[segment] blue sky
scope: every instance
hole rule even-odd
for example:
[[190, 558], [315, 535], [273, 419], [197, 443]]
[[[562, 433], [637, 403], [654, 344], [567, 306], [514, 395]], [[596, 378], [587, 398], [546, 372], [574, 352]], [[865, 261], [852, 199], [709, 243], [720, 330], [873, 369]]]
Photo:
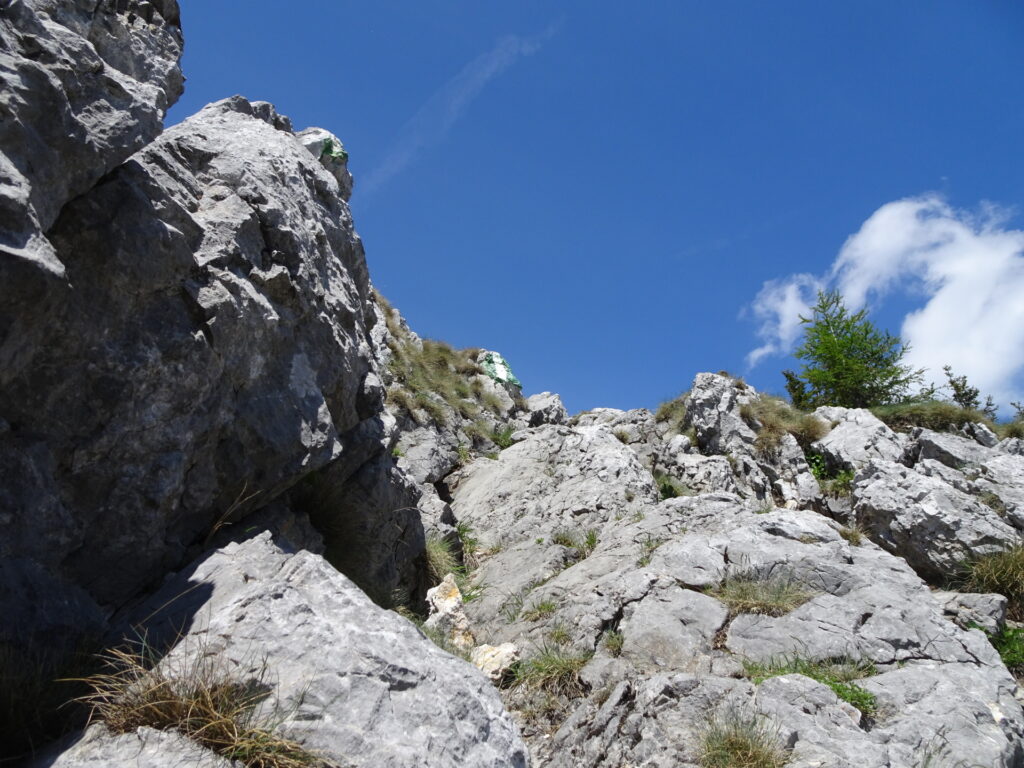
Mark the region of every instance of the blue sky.
[[272, 102], [300, 128], [319, 124], [344, 140], [356, 182], [352, 206], [374, 281], [421, 335], [500, 350], [530, 392], [557, 390], [572, 411], [599, 406], [650, 407], [688, 387], [697, 371], [729, 369], [769, 392], [782, 390], [781, 369], [793, 366], [794, 317], [819, 285], [855, 293], [877, 323], [911, 338], [920, 364], [952, 363], [1002, 400], [1024, 399], [1024, 90], [1024, 3], [1008, 0], [928, 0], [645, 2], [519, 0], [514, 3], [309, 0], [286, 5], [258, 0], [182, 0], [186, 93], [167, 118], [175, 123], [211, 101], [237, 93]]

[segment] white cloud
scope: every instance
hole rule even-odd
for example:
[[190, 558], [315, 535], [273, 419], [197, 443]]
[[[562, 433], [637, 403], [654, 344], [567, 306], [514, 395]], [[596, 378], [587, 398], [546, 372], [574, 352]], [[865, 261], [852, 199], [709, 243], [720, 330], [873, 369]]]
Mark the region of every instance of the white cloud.
[[491, 80], [522, 58], [533, 54], [557, 31], [557, 25], [553, 25], [541, 33], [527, 38], [511, 35], [501, 38], [493, 48], [470, 62], [458, 73], [437, 90], [402, 128], [397, 139], [382, 162], [368, 173], [360, 191], [363, 197], [371, 195], [406, 168], [423, 149], [441, 142], [468, 106]]
[[800, 315], [807, 316], [818, 290], [823, 287], [823, 282], [811, 275], [804, 273], [791, 276], [785, 279], [766, 282], [751, 306], [751, 311], [760, 324], [758, 335], [764, 343], [747, 355], [747, 365], [752, 368], [764, 357], [787, 352], [794, 347], [801, 330]]
[[[919, 299], [920, 305], [905, 316], [900, 335], [912, 346], [906, 362], [928, 369], [927, 378], [943, 380], [941, 369], [946, 364], [1001, 403], [1020, 398], [1024, 389], [1024, 231], [1005, 228], [1006, 220], [999, 209], [985, 204], [977, 214], [955, 210], [939, 197], [930, 195], [896, 201], [882, 206], [847, 240], [820, 286], [839, 289], [851, 310], [882, 301], [887, 294], [899, 292]], [[800, 335], [794, 318], [807, 307], [785, 297], [803, 296], [815, 279], [805, 274], [767, 282], [752, 304], [753, 314], [761, 321], [758, 335], [763, 344], [747, 356], [752, 366], [768, 355], [789, 353]]]

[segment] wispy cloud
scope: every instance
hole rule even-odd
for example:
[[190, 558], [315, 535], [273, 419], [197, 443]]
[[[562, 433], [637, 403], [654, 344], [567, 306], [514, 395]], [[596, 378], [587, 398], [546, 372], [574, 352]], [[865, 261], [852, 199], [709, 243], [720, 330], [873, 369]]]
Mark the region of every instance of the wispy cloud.
[[382, 162], [368, 173], [360, 191], [363, 197], [370, 196], [405, 169], [424, 148], [440, 143], [469, 105], [481, 92], [488, 83], [522, 58], [536, 53], [546, 41], [556, 33], [560, 23], [554, 23], [541, 33], [528, 37], [510, 35], [500, 38], [492, 49], [474, 59], [436, 91], [401, 129], [398, 137]]
[[895, 201], [880, 207], [844, 244], [827, 274], [819, 278], [805, 273], [767, 282], [749, 308], [760, 323], [757, 333], [763, 343], [747, 355], [751, 367], [767, 356], [790, 353], [799, 337], [798, 315], [805, 314], [818, 288], [837, 288], [853, 310], [882, 300], [895, 291], [918, 299], [918, 306], [904, 317], [900, 335], [912, 346], [907, 361], [913, 366], [926, 368], [931, 379], [942, 379], [941, 368], [947, 364], [1003, 404], [1024, 393], [1024, 231], [1007, 228], [1005, 212], [986, 203], [976, 212], [955, 210], [936, 194]]

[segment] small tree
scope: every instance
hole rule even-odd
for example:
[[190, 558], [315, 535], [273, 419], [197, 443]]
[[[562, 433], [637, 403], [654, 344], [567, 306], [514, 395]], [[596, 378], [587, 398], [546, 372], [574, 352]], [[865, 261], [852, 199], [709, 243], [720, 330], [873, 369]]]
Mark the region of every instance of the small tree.
[[911, 385], [921, 382], [923, 370], [915, 370], [901, 363], [910, 348], [898, 337], [877, 329], [866, 317], [866, 309], [849, 314], [838, 291], [820, 292], [810, 318], [800, 316], [800, 322], [805, 325], [803, 343], [794, 354], [797, 359], [804, 361], [801, 372], [784, 371], [787, 390], [795, 406], [804, 410], [823, 405], [853, 407], [869, 407], [897, 402], [905, 398]]
[[947, 378], [948, 384], [952, 392], [952, 400], [962, 408], [980, 411], [988, 418], [994, 420], [997, 414], [997, 409], [993, 397], [988, 395], [983, 406], [980, 399], [980, 390], [976, 387], [970, 386], [965, 375], [955, 376], [950, 365], [945, 365], [943, 370]]

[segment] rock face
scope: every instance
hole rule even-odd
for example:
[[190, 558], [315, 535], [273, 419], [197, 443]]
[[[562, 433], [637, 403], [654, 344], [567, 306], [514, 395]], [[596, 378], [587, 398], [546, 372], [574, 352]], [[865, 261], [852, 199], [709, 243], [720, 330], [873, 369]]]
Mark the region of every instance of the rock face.
[[[21, 351], [21, 365], [5, 370], [3, 458], [15, 483], [5, 486], [6, 505], [13, 513], [4, 526], [3, 553], [22, 552], [69, 575], [103, 603], [120, 601], [173, 565], [223, 516], [271, 499], [306, 474], [341, 457], [362, 422], [378, 418], [382, 390], [367, 332], [373, 316], [363, 252], [335, 180], [304, 147], [271, 107], [236, 97], [209, 107], [168, 132], [66, 207], [49, 234], [68, 271], [60, 306], [31, 316], [43, 343]], [[48, 520], [46, 540], [22, 524], [30, 509]]]
[[67, 279], [64, 260], [52, 246], [46, 234], [67, 201], [91, 188], [101, 177], [155, 137], [161, 129], [164, 111], [180, 96], [183, 80], [178, 64], [182, 43], [176, 0], [152, 2], [105, 0], [17, 0], [5, 4], [0, 21], [0, 70], [4, 86], [0, 91], [0, 314], [0, 366], [6, 374], [18, 361], [18, 336], [31, 333], [33, 326], [21, 314]]
[[[379, 608], [323, 559], [308, 552], [285, 554], [264, 534], [241, 544], [233, 544], [204, 558], [171, 581], [124, 621], [156, 643], [181, 633], [181, 638], [159, 664], [171, 678], [195, 667], [198, 658], [214, 658], [236, 678], [267, 682], [272, 686], [264, 707], [276, 707], [275, 730], [336, 765], [385, 766], [396, 768], [475, 765], [485, 768], [526, 767], [525, 749], [493, 686], [474, 667], [440, 650], [407, 620]], [[139, 732], [130, 737], [93, 734], [52, 764], [60, 767], [98, 764], [98, 755], [131, 754], [121, 742], [139, 742], [143, 756], [157, 743], [168, 766], [188, 759], [195, 747], [169, 742], [160, 732]], [[436, 742], [439, 734], [447, 734], [442, 749]], [[260, 675], [263, 668], [273, 670], [272, 679]]]

